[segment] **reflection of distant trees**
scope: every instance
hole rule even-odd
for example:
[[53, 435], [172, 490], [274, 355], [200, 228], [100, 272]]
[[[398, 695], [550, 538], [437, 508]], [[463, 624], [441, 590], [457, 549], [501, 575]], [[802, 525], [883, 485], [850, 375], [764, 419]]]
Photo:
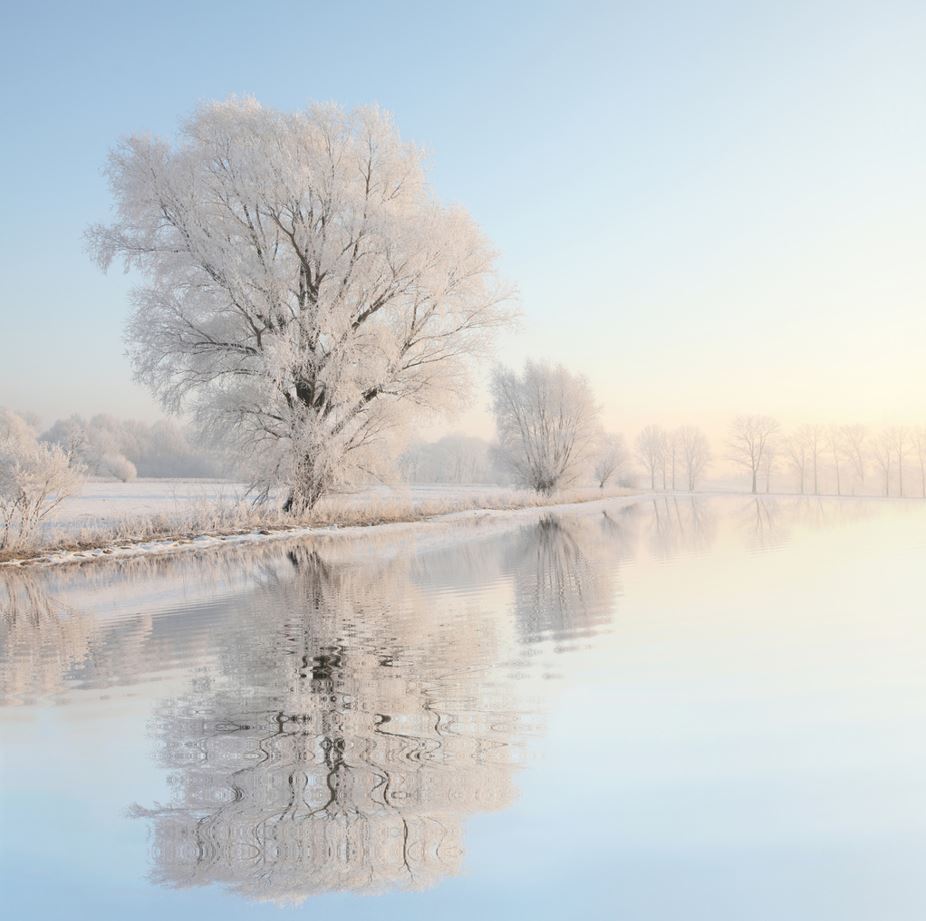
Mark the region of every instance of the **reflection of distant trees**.
[[408, 579], [408, 560], [342, 562], [306, 547], [291, 550], [287, 567], [273, 569], [259, 589], [239, 600], [215, 667], [198, 676], [185, 695], [165, 703], [155, 724], [162, 762], [172, 770], [174, 797], [170, 805], [137, 811], [154, 819], [155, 877], [164, 884], [182, 886], [221, 882], [250, 897], [298, 901], [317, 892], [341, 890], [375, 891], [394, 886], [424, 887], [459, 868], [462, 820], [472, 812], [504, 806], [512, 797], [513, 746], [516, 723], [505, 686], [485, 681], [485, 668], [498, 658], [495, 617], [449, 605], [446, 612]]
[[781, 497], [756, 497], [740, 501], [732, 518], [738, 526], [740, 536], [749, 548], [756, 550], [775, 550], [785, 546], [791, 540], [793, 531], [798, 528], [817, 530], [843, 525], [871, 516], [877, 506], [870, 501], [845, 499], [835, 500], [814, 496], [781, 498]]
[[[0, 572], [0, 691], [7, 704], [58, 693], [69, 686], [100, 687], [137, 681], [153, 672], [196, 662], [198, 669], [181, 694], [161, 703], [153, 725], [160, 761], [171, 773], [173, 796], [166, 804], [136, 808], [153, 823], [153, 876], [166, 885], [189, 886], [218, 882], [251, 897], [295, 901], [320, 892], [426, 886], [460, 867], [461, 824], [468, 815], [508, 804], [524, 720], [506, 665], [517, 655], [511, 640], [561, 639], [593, 632], [612, 619], [621, 565], [642, 545], [660, 559], [710, 546], [720, 510], [751, 546], [775, 546], [793, 521], [813, 526], [860, 513], [845, 503], [718, 500], [661, 496], [651, 501], [612, 503], [566, 515], [549, 514], [525, 525], [436, 531], [418, 546], [406, 536], [268, 544], [207, 555], [93, 568], [62, 577]], [[185, 600], [174, 610], [161, 601], [146, 614], [95, 618], [102, 592], [126, 592], [133, 612], [132, 585], [146, 579], [155, 598], [173, 584]], [[497, 582], [514, 605], [514, 621], [502, 617], [490, 588]]]
[[716, 537], [717, 527], [715, 510], [709, 501], [696, 497], [655, 496], [643, 506], [651, 511], [648, 524], [647, 541], [654, 557], [658, 559], [672, 559], [683, 553], [704, 551], [712, 545]]
[[757, 496], [743, 503], [740, 511], [741, 531], [746, 543], [751, 549], [762, 550], [778, 549], [787, 543], [788, 533], [778, 500], [766, 497], [762, 498]]
[[596, 515], [546, 515], [537, 523], [521, 529], [517, 536], [507, 538], [507, 557], [515, 580], [515, 602], [519, 629], [529, 639], [561, 638], [596, 629], [611, 621], [620, 563], [632, 551], [632, 517], [626, 507], [603, 511]]
[[71, 668], [86, 659], [92, 630], [91, 620], [61, 604], [46, 592], [41, 581], [28, 572], [9, 571], [0, 582], [0, 704], [28, 703], [35, 699], [54, 695], [62, 690], [64, 677]]

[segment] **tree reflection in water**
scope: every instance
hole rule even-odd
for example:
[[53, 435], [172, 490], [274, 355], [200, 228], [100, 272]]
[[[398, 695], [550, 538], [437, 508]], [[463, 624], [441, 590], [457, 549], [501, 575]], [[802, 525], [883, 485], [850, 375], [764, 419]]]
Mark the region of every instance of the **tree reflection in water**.
[[[133, 813], [152, 821], [152, 878], [171, 887], [220, 883], [249, 898], [298, 902], [316, 893], [425, 887], [461, 868], [461, 825], [470, 814], [505, 807], [515, 796], [513, 777], [534, 718], [521, 690], [523, 644], [589, 635], [611, 621], [620, 561], [631, 555], [636, 532], [647, 513], [632, 505], [567, 516], [546, 515], [533, 524], [492, 526], [420, 546], [402, 538], [305, 542], [245, 549], [192, 559], [139, 564], [150, 584], [195, 587], [208, 603], [191, 618], [184, 608], [107, 622], [83, 616], [55, 602], [35, 583], [22, 583], [4, 609], [4, 663], [12, 648], [30, 647], [30, 654], [13, 658], [43, 673], [43, 687], [110, 687], [180, 663], [196, 665], [184, 690], [158, 706], [151, 726], [160, 763], [169, 770], [172, 793], [169, 802], [134, 806]], [[93, 588], [107, 579], [105, 566], [92, 569]], [[128, 592], [133, 568], [123, 564], [118, 570]]]
[[550, 638], [561, 640], [592, 633], [611, 622], [619, 563], [631, 552], [632, 518], [624, 508], [613, 512], [571, 517], [545, 515], [537, 524], [523, 530], [517, 538], [506, 542], [508, 564], [513, 572], [517, 621], [522, 638], [533, 642]]
[[424, 595], [408, 578], [407, 560], [339, 562], [308, 548], [294, 548], [288, 555], [290, 571], [272, 570], [261, 588], [248, 597], [221, 649], [218, 667], [201, 673], [184, 696], [165, 702], [155, 723], [162, 762], [172, 769], [173, 803], [136, 812], [154, 818], [156, 880], [176, 886], [221, 882], [250, 897], [298, 901], [314, 893], [339, 890], [376, 891], [396, 886], [422, 888], [459, 868], [461, 820], [473, 812], [500, 808], [512, 800], [518, 719], [501, 685], [484, 682], [484, 667], [497, 659], [498, 631], [483, 611], [461, 611], [459, 598]]
[[172, 770], [173, 802], [135, 811], [154, 820], [155, 879], [175, 887], [220, 882], [250, 897], [295, 901], [329, 890], [378, 891], [394, 887], [423, 888], [460, 869], [462, 821], [472, 813], [504, 807], [514, 798], [512, 774], [529, 723], [515, 682], [503, 665], [518, 653], [511, 622], [459, 582], [461, 568], [488, 580], [511, 568], [519, 633], [561, 632], [602, 623], [610, 612], [617, 561], [614, 534], [623, 533], [614, 518], [589, 517], [565, 523], [552, 516], [518, 530], [513, 555], [507, 563], [498, 548], [511, 546], [512, 534], [424, 555], [400, 554], [387, 559], [301, 547], [289, 551], [287, 568], [270, 568], [261, 587], [246, 598], [223, 644], [217, 668], [203, 671], [185, 695], [164, 704], [155, 723], [162, 762]]

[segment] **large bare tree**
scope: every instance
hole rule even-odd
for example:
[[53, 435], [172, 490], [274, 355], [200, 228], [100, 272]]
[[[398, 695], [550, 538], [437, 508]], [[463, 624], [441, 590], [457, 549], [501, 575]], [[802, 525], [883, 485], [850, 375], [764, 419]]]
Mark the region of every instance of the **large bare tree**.
[[338, 482], [374, 468], [411, 410], [442, 410], [467, 393], [469, 360], [483, 351], [492, 332], [509, 319], [508, 292], [497, 282], [494, 250], [466, 212], [441, 206], [426, 183], [420, 150], [402, 141], [387, 114], [373, 108], [347, 112], [335, 106], [316, 106], [292, 115], [267, 108], [250, 99], [234, 99], [201, 107], [183, 127], [177, 146], [145, 135], [130, 138], [110, 155], [108, 174], [118, 213], [114, 224], [89, 229], [90, 248], [104, 269], [119, 256], [147, 280], [136, 291], [127, 340], [136, 374], [173, 410], [191, 409], [206, 431], [221, 435], [255, 463], [255, 484], [265, 496], [275, 485], [285, 487], [291, 510], [304, 510]]
[[574, 484], [591, 469], [595, 449], [600, 440], [599, 409], [586, 379], [558, 365], [528, 361], [522, 374], [499, 366], [495, 371], [492, 380], [493, 403], [501, 459], [513, 472], [519, 483], [544, 494], [551, 494], [560, 488]]
[[730, 459], [748, 472], [751, 478], [751, 490], [754, 495], [758, 492], [758, 477], [760, 470], [765, 470], [772, 453], [770, 447], [780, 428], [778, 421], [768, 415], [744, 415], [736, 417], [731, 426], [728, 446]]

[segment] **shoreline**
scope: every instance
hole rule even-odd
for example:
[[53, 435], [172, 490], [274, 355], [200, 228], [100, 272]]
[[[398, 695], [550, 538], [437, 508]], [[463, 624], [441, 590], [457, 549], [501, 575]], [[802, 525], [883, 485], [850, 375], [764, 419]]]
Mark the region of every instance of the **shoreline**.
[[174, 534], [134, 540], [114, 538], [110, 541], [88, 546], [65, 542], [43, 548], [25, 555], [0, 560], [0, 574], [5, 569], [79, 565], [100, 560], [129, 560], [144, 556], [159, 556], [288, 539], [345, 537], [352, 538], [388, 530], [451, 523], [455, 521], [468, 522], [497, 517], [514, 517], [518, 515], [559, 511], [607, 502], [634, 501], [647, 497], [642, 493], [614, 493], [599, 495], [554, 497], [548, 502], [540, 500], [522, 503], [506, 503], [469, 506], [437, 512], [424, 509], [418, 515], [411, 506], [407, 514], [392, 518], [383, 516], [361, 523], [314, 523], [286, 526], [274, 524], [244, 528], [216, 529], [193, 534], [180, 529]]
[[194, 533], [178, 528], [177, 533], [138, 539], [114, 539], [87, 546], [64, 542], [21, 556], [0, 559], [0, 573], [5, 569], [81, 565], [99, 560], [128, 560], [151, 556], [162, 556], [289, 539], [342, 537], [353, 538], [389, 530], [415, 528], [458, 521], [469, 523], [491, 518], [506, 518], [564, 511], [608, 503], [627, 504], [643, 500], [693, 498], [779, 499], [821, 501], [925, 501], [919, 497], [805, 495], [789, 493], [753, 494], [749, 492], [708, 491], [666, 491], [554, 496], [548, 501], [512, 502], [463, 507], [444, 511], [429, 511], [424, 507], [418, 515], [414, 506], [394, 517], [372, 515], [371, 520], [340, 525], [336, 523], [312, 523], [288, 526], [271, 524], [240, 528], [217, 529]]

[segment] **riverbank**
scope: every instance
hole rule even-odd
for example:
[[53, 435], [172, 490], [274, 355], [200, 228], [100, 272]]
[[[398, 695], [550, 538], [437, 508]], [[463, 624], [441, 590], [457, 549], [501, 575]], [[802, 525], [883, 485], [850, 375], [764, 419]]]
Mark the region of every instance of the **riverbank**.
[[419, 496], [357, 497], [335, 497], [298, 519], [276, 510], [259, 508], [240, 501], [201, 501], [187, 508], [80, 529], [77, 533], [47, 533], [33, 546], [0, 551], [0, 567], [12, 567], [85, 563], [98, 559], [121, 559], [207, 549], [236, 544], [335, 534], [362, 534], [374, 529], [459, 520], [537, 510], [560, 510], [592, 502], [638, 498], [643, 495], [626, 489], [601, 490], [592, 488], [567, 491], [547, 498], [528, 491], [498, 490], [477, 493], [470, 490], [447, 490], [447, 494], [433, 498]]

